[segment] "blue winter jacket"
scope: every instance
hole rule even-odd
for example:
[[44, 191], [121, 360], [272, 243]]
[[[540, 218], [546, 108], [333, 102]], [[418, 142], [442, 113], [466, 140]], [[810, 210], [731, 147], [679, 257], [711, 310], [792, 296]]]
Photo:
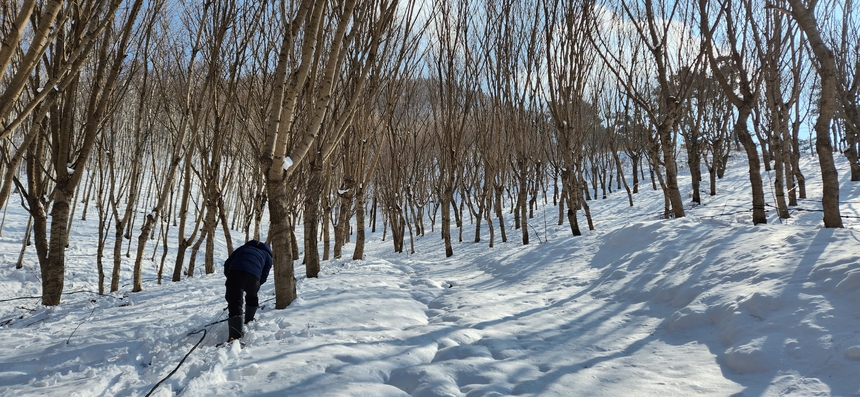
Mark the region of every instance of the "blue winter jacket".
[[265, 284], [272, 265], [272, 249], [264, 243], [256, 240], [251, 240], [235, 250], [224, 263], [224, 274], [227, 275], [232, 271], [243, 271], [254, 275], [260, 278], [260, 285]]

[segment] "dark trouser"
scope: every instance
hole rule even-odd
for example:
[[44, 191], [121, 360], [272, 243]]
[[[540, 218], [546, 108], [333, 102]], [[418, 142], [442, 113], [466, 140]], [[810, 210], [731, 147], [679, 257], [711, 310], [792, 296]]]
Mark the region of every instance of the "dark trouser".
[[260, 279], [254, 275], [243, 271], [233, 271], [227, 276], [226, 287], [226, 292], [225, 296], [228, 306], [229, 318], [243, 315], [243, 291], [245, 294], [245, 298], [247, 302], [247, 306], [257, 307], [259, 302], [258, 299], [258, 292], [260, 288]]

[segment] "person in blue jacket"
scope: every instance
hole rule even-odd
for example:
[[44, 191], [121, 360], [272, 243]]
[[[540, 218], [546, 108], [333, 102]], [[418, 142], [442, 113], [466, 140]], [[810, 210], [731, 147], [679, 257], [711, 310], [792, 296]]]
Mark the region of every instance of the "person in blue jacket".
[[265, 283], [272, 266], [272, 249], [264, 243], [256, 240], [250, 240], [233, 252], [224, 263], [224, 273], [226, 277], [226, 292], [225, 296], [228, 306], [228, 314], [229, 340], [240, 339], [243, 335], [242, 307], [243, 301], [243, 292], [245, 296], [244, 325], [253, 321], [259, 302], [257, 295], [261, 285]]

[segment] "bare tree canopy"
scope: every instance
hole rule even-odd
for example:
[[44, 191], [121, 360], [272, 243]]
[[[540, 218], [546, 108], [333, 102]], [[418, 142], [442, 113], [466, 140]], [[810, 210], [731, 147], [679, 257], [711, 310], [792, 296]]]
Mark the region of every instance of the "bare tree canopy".
[[[0, 1], [0, 203], [24, 206], [32, 216], [32, 236], [40, 265], [44, 305], [58, 305], [64, 288], [64, 257], [70, 230], [95, 207], [99, 218], [98, 258], [99, 292], [119, 290], [122, 266], [133, 264], [131, 291], [142, 291], [144, 266], [155, 266], [159, 284], [166, 264], [172, 283], [196, 276], [198, 251], [205, 274], [219, 271], [215, 239], [225, 239], [228, 249], [253, 237], [268, 242], [273, 250], [277, 309], [286, 308], [297, 296], [294, 262], [302, 260], [308, 277], [319, 277], [321, 261], [348, 256], [361, 261], [368, 230], [392, 239], [394, 252], [414, 252], [414, 238], [440, 230], [440, 252], [452, 257], [467, 228], [477, 243], [493, 247], [497, 240], [531, 244], [542, 239], [534, 211], [553, 205], [553, 222], [567, 223], [573, 236], [598, 227], [588, 204], [623, 190], [631, 207], [642, 188], [661, 191], [664, 205], [653, 210], [664, 218], [680, 218], [706, 198], [725, 194], [718, 184], [732, 156], [745, 158], [752, 194], [738, 211], [750, 225], [785, 220], [807, 195], [800, 156], [815, 152], [823, 179], [822, 226], [841, 228], [838, 172], [850, 172], [852, 184], [860, 181], [860, 16], [854, 1], [812, 0], [731, 1], [727, 0], [537, 0], [532, 2], [447, 0], [298, 0], [281, 2], [128, 0]], [[846, 170], [837, 169], [835, 157], [843, 155], [849, 160]]]

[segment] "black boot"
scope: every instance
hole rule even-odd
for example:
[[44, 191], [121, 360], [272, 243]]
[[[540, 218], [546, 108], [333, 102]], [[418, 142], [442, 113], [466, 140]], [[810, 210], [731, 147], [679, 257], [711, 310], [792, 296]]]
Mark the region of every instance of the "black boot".
[[243, 331], [242, 316], [235, 316], [228, 319], [229, 335], [229, 340], [231, 341], [235, 339], [240, 339], [243, 335]]
[[254, 318], [257, 308], [257, 306], [252, 306], [246, 305], [245, 307], [244, 320], [245, 318], [244, 323], [247, 324], [254, 320]]

